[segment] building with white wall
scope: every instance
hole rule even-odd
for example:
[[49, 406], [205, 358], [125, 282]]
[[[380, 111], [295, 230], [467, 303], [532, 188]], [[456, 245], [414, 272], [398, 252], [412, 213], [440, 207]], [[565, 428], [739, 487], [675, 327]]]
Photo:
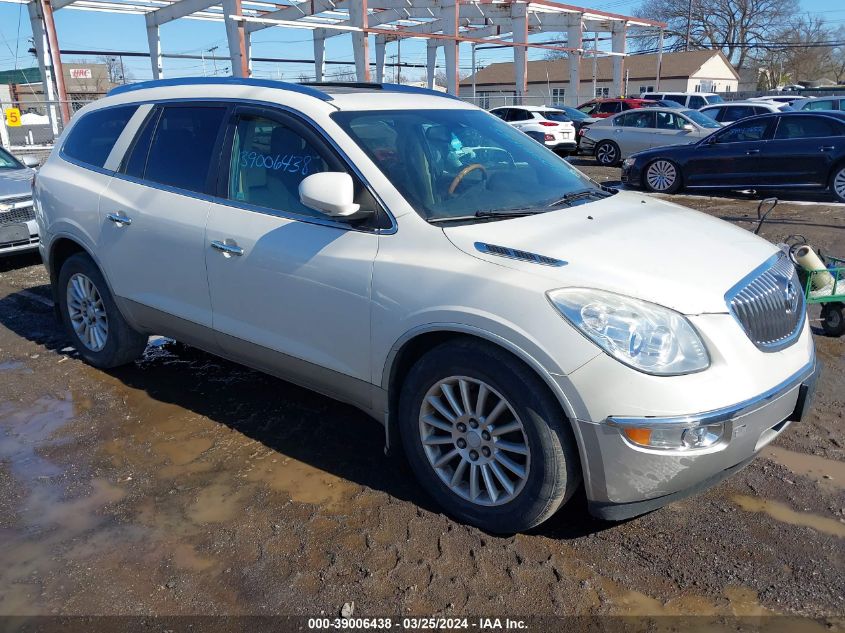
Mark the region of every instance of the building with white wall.
[[[663, 53], [658, 81], [658, 54], [630, 55], [623, 58], [623, 92], [630, 97], [647, 91], [678, 92], [734, 92], [738, 90], [739, 74], [720, 51], [700, 50], [685, 52]], [[621, 96], [614, 90], [613, 57], [580, 57], [580, 83], [575, 96], [569, 83], [570, 73], [568, 58], [564, 57], [560, 59], [528, 61], [526, 102], [531, 103], [582, 103], [596, 96]], [[483, 108], [512, 103], [516, 91], [514, 63], [492, 63], [461, 82], [459, 96], [472, 99], [474, 85], [476, 99]]]

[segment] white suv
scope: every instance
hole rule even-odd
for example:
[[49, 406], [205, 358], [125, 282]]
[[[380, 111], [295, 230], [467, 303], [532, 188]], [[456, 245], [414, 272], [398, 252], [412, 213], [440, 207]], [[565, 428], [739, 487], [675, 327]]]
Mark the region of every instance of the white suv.
[[544, 144], [555, 151], [574, 152], [577, 148], [577, 142], [574, 124], [564, 111], [544, 106], [508, 106], [491, 109], [491, 113]]
[[267, 80], [165, 80], [122, 87], [78, 112], [35, 180], [36, 213], [42, 236], [41, 250], [68, 335], [87, 362], [102, 369], [134, 361], [152, 333], [165, 335], [351, 403], [385, 424], [389, 447], [401, 444], [421, 484], [455, 517], [498, 533], [525, 530], [547, 519], [583, 485], [592, 513], [611, 520], [638, 515], [714, 483], [741, 467], [806, 410], [817, 367], [800, 286], [788, 259], [766, 241], [720, 220], [639, 194], [604, 189], [521, 133], [474, 106], [439, 94], [391, 86], [308, 87]]
[[691, 93], [681, 92], [661, 92], [659, 93], [649, 92], [639, 94], [641, 99], [656, 101], [674, 101], [687, 108], [692, 109], [698, 109], [707, 105], [721, 103], [724, 101], [722, 97], [715, 93], [705, 93], [695, 92]]

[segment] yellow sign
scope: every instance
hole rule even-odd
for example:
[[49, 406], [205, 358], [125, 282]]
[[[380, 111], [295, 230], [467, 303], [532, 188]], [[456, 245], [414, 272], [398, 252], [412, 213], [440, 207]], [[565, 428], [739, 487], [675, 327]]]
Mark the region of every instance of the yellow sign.
[[9, 108], [5, 110], [6, 123], [8, 127], [16, 127], [21, 126], [21, 114], [19, 109], [15, 108]]

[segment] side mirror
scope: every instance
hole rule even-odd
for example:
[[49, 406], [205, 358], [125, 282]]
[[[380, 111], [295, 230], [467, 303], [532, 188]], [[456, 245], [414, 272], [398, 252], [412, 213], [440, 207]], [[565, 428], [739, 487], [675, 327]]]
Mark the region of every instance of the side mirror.
[[344, 172], [320, 172], [308, 176], [302, 180], [298, 188], [300, 199], [303, 205], [332, 217], [344, 218], [359, 217], [360, 205], [354, 203], [354, 183], [352, 177]]
[[687, 123], [689, 124], [684, 124], [682, 128], [684, 132], [691, 132], [695, 131], [695, 127], [691, 124]]
[[36, 156], [26, 155], [28, 156], [23, 156], [20, 160], [26, 167], [31, 168], [36, 168], [40, 165], [40, 161]]

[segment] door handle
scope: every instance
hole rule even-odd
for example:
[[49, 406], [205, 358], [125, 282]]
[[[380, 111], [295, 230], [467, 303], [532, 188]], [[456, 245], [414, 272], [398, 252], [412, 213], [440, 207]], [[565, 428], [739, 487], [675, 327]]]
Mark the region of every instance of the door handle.
[[821, 146], [820, 145], [819, 150], [823, 152], [833, 151], [835, 148], [835, 146], [831, 146], [833, 145], [829, 146]]
[[231, 240], [223, 241], [214, 240], [211, 243], [212, 248], [222, 253], [225, 257], [238, 256], [242, 256], [244, 251], [244, 250]]
[[107, 218], [114, 223], [119, 227], [131, 225], [132, 221], [131, 218], [127, 217], [123, 212], [117, 211], [119, 212], [111, 213], [107, 214]]
[[749, 149], [751, 150], [747, 150], [746, 153], [748, 155], [759, 154], [761, 150], [757, 149]]

